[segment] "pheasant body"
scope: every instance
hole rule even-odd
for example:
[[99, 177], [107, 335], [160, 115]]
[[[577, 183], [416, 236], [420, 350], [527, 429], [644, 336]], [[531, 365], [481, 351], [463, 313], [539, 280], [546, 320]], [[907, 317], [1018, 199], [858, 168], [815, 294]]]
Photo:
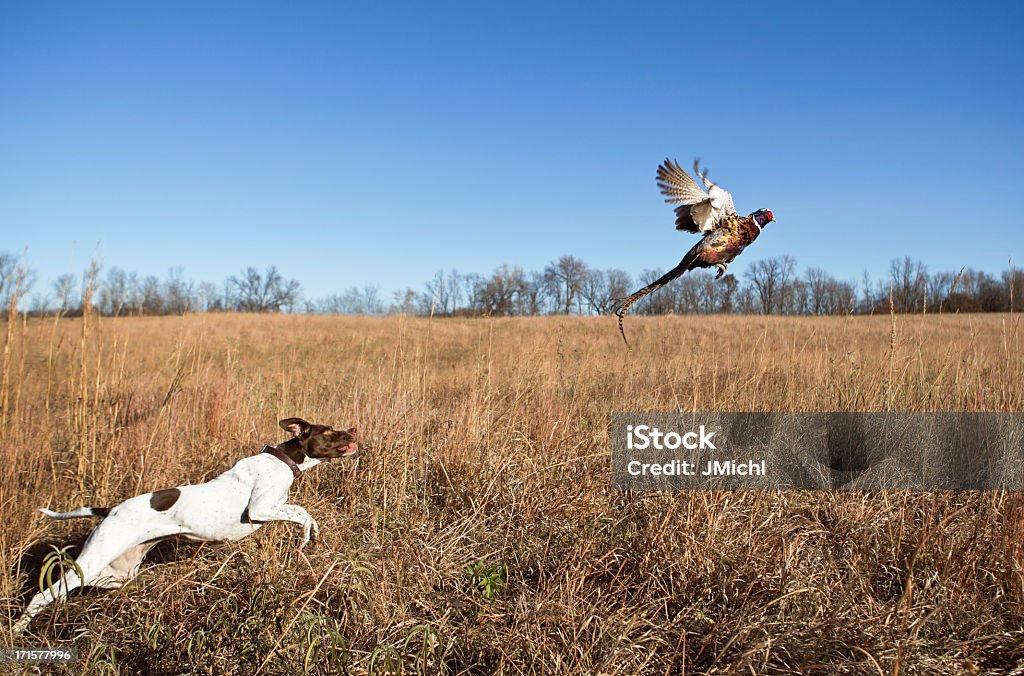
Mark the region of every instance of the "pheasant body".
[[723, 219], [718, 228], [709, 231], [687, 254], [695, 257], [690, 269], [705, 267], [720, 267], [719, 277], [724, 273], [726, 266], [757, 238], [761, 231], [761, 227], [755, 219], [755, 214], [744, 218], [734, 214]]
[[692, 232], [703, 232], [705, 236], [693, 246], [676, 266], [653, 282], [625, 298], [616, 310], [620, 332], [628, 347], [623, 327], [623, 316], [633, 304], [690, 270], [714, 267], [718, 269], [716, 279], [722, 276], [731, 262], [759, 236], [763, 227], [775, 219], [769, 209], [761, 209], [743, 218], [736, 213], [731, 194], [709, 180], [706, 171], [700, 172], [699, 160], [694, 160], [694, 171], [708, 190], [703, 191], [677, 163], [667, 160], [657, 168], [658, 185], [667, 202], [682, 205], [675, 209], [677, 229]]

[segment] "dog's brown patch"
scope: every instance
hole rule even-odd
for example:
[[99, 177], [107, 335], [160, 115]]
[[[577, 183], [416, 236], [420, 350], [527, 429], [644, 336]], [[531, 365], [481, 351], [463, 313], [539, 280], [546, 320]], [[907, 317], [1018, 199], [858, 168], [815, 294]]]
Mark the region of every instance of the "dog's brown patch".
[[158, 512], [165, 511], [175, 504], [180, 496], [181, 492], [178, 488], [172, 488], [154, 492], [151, 497], [150, 504], [153, 509]]

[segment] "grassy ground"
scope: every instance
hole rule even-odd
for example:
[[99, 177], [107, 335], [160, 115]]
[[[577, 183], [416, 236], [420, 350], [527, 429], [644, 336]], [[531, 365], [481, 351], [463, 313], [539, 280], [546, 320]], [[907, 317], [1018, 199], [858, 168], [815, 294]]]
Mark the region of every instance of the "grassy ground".
[[178, 318], [39, 320], [7, 324], [0, 397], [0, 594], [8, 622], [35, 588], [48, 545], [80, 544], [92, 523], [45, 521], [34, 508], [113, 504], [136, 493], [210, 478], [266, 443], [285, 439], [275, 421], [294, 414], [318, 422], [361, 427], [369, 446], [359, 458], [319, 467], [301, 478], [291, 496], [320, 522], [322, 540], [297, 552], [298, 529], [278, 523], [235, 545], [162, 544], [135, 582], [119, 591], [83, 594], [40, 616], [15, 644], [77, 645], [82, 658], [74, 673], [338, 673], [704, 673], [1001, 673], [1024, 661], [1024, 503], [1019, 493], [753, 493], [621, 494], [610, 488], [608, 427], [612, 411], [736, 410], [1024, 411], [1024, 341], [1016, 316], [784, 318], [736, 317], [628, 318], [632, 352], [624, 350], [612, 317], [452, 320], [213, 315]]

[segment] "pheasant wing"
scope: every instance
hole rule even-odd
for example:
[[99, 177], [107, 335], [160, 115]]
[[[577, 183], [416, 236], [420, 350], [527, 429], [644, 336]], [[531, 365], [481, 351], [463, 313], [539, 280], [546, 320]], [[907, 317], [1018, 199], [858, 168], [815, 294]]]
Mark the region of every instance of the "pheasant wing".
[[666, 159], [664, 163], [657, 168], [658, 185], [662, 193], [667, 197], [666, 202], [672, 204], [681, 204], [675, 209], [676, 217], [676, 229], [697, 233], [706, 232], [716, 227], [727, 205], [731, 205], [731, 195], [706, 179], [706, 172], [702, 175], [695, 160], [695, 173], [713, 190], [709, 193], [704, 191], [700, 186], [677, 162]]
[[721, 219], [726, 216], [736, 214], [736, 211], [731, 193], [723, 189], [708, 178], [708, 172], [706, 167], [702, 173], [699, 166], [699, 158], [694, 160], [694, 171], [700, 178], [708, 192], [709, 198], [708, 197], [709, 208], [712, 214], [714, 221], [713, 227], [716, 227]]
[[657, 172], [658, 186], [663, 194], [668, 198], [664, 202], [671, 204], [677, 204], [692, 205], [708, 199], [708, 195], [681, 167], [677, 162], [666, 159], [658, 168]]

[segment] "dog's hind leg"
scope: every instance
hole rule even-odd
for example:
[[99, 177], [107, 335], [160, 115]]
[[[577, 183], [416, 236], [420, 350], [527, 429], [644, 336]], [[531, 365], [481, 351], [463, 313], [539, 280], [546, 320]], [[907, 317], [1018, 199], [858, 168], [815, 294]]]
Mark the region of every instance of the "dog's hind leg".
[[95, 586], [103, 588], [115, 588], [121, 586], [136, 574], [144, 556], [160, 539], [177, 533], [181, 530], [171, 523], [151, 530], [145, 540], [140, 543], [135, 532], [121, 519], [110, 517], [99, 524], [88, 537], [75, 563], [78, 568], [66, 571], [63, 577], [49, 589], [43, 590], [32, 599], [13, 628], [14, 635], [23, 631], [40, 611], [52, 602], [64, 600], [68, 592], [81, 586]]
[[119, 557], [111, 562], [102, 570], [98, 574], [92, 585], [107, 589], [115, 589], [121, 587], [135, 577], [138, 573], [142, 563], [148, 553], [161, 540], [154, 540], [130, 548]]
[[110, 561], [122, 555], [126, 543], [114, 541], [110, 536], [110, 530], [103, 527], [108, 522], [102, 522], [87, 538], [74, 566], [70, 570], [66, 570], [59, 580], [49, 588], [42, 591], [34, 596], [13, 628], [13, 635], [21, 633], [38, 613], [51, 603], [64, 600], [69, 592], [79, 587], [87, 585], [97, 585], [98, 574], [106, 568]]
[[67, 570], [62, 578], [49, 588], [34, 596], [13, 628], [13, 635], [20, 634], [37, 614], [52, 602], [64, 600], [69, 592], [84, 585], [108, 589], [113, 589], [121, 587], [136, 575], [145, 556], [158, 541], [149, 541], [136, 545], [116, 554], [112, 557], [108, 554], [104, 556], [102, 542], [91, 546], [88, 540], [76, 562], [77, 569]]
[[13, 627], [12, 632], [15, 636], [24, 631], [35, 616], [44, 608], [54, 601], [62, 600], [66, 597], [68, 592], [83, 585], [81, 579], [75, 570], [68, 570], [56, 584], [34, 596], [19, 619]]

